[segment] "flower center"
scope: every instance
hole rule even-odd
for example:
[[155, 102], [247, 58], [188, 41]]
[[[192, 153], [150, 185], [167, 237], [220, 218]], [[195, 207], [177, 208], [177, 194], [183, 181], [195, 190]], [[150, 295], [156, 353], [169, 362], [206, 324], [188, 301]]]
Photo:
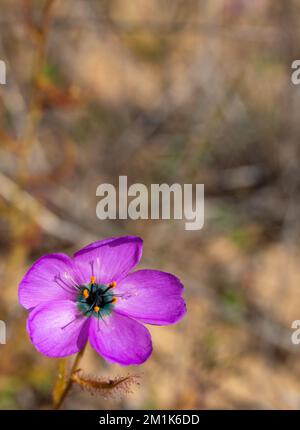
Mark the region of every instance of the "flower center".
[[92, 315], [98, 318], [101, 317], [106, 316], [110, 314], [118, 298], [113, 294], [112, 289], [116, 287], [116, 282], [113, 282], [108, 285], [102, 284], [97, 284], [94, 276], [92, 276], [91, 281], [88, 285], [80, 286], [80, 291], [78, 295], [77, 300], [78, 308], [88, 317]]

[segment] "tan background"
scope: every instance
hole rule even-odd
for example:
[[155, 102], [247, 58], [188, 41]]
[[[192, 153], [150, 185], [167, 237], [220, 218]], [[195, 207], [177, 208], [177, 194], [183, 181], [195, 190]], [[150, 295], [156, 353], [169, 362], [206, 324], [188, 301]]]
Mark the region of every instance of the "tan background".
[[[126, 234], [140, 235], [145, 241], [143, 266], [174, 272], [186, 285], [187, 317], [177, 326], [150, 327], [154, 342], [154, 354], [146, 364], [136, 369], [108, 365], [90, 349], [81, 365], [92, 375], [140, 374], [140, 387], [132, 387], [132, 394], [118, 393], [113, 397], [92, 396], [75, 388], [65, 404], [66, 408], [300, 408], [300, 347], [291, 344], [291, 321], [300, 319], [299, 190], [299, 130], [300, 88], [290, 83], [291, 62], [300, 57], [299, 36], [300, 7], [295, 0], [180, 0], [42, 1], [0, 0], [0, 58], [7, 62], [7, 85], [0, 87], [0, 318], [8, 323], [8, 345], [0, 345], [0, 408], [48, 408], [58, 360], [46, 359], [36, 352], [28, 339], [25, 328], [26, 314], [17, 302], [18, 282], [32, 262], [45, 253], [57, 251], [71, 253], [91, 240]], [[205, 228], [198, 232], [185, 232], [183, 223], [176, 221], [98, 221], [95, 214], [97, 185], [103, 182], [117, 183], [120, 174], [128, 175], [129, 183], [204, 183], [206, 188]]]

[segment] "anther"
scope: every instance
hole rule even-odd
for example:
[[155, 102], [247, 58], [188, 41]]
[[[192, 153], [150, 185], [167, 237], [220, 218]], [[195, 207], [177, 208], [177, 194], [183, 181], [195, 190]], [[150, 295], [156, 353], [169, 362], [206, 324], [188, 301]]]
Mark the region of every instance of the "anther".
[[115, 288], [117, 284], [117, 283], [118, 282], [114, 281], [109, 284], [109, 285], [111, 288]]
[[97, 277], [93, 276], [91, 278], [91, 283], [93, 286], [96, 282], [96, 278]]
[[113, 297], [111, 301], [111, 303], [115, 304], [117, 301], [118, 300], [117, 297]]
[[100, 307], [98, 306], [96, 306], [92, 309], [97, 313], [100, 311]]
[[83, 296], [86, 300], [89, 296], [89, 290], [88, 289], [84, 289], [83, 294]]

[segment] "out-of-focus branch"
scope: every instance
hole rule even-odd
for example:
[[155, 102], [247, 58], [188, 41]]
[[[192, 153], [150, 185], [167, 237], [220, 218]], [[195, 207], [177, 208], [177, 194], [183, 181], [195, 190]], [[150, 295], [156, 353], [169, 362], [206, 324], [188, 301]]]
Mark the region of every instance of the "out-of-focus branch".
[[65, 221], [60, 218], [43, 205], [34, 197], [22, 188], [15, 182], [4, 174], [0, 172], [0, 196], [15, 207], [26, 216], [34, 220], [39, 227], [45, 232], [61, 240], [65, 240], [71, 243], [82, 244], [96, 239], [93, 234], [74, 223]]
[[44, 66], [47, 50], [47, 44], [51, 18], [51, 14], [55, 1], [56, 0], [47, 0], [43, 8], [41, 19], [39, 24], [34, 23], [31, 16], [32, 8], [31, 0], [24, 0], [25, 25], [32, 40], [36, 47], [36, 57], [33, 65], [32, 82], [32, 93], [28, 112], [25, 123], [23, 135], [20, 143], [21, 151], [21, 155], [19, 159], [19, 179], [26, 182], [28, 175], [27, 163], [29, 150], [33, 142], [35, 141], [38, 127], [43, 112], [42, 111], [39, 94], [39, 82]]

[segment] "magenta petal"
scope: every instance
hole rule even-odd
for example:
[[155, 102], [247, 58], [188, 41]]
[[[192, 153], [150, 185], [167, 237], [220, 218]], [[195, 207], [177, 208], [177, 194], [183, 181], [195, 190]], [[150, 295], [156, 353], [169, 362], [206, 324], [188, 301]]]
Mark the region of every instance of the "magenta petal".
[[181, 319], [186, 314], [186, 307], [184, 299], [182, 297], [183, 287], [179, 279], [171, 274], [154, 270], [140, 270], [130, 274], [116, 286], [115, 293], [120, 296], [116, 305], [116, 309], [118, 312], [146, 323], [157, 325], [166, 325], [174, 323]]
[[114, 241], [119, 238], [109, 238], [105, 239], [93, 242], [77, 251], [75, 254], [76, 255], [89, 250], [89, 251], [99, 247], [107, 244]]
[[92, 317], [91, 320], [89, 337], [91, 344], [95, 350], [107, 360], [113, 362], [123, 365], [137, 365], [143, 363], [151, 355], [152, 347], [151, 337], [149, 332], [146, 327], [130, 318], [114, 312], [103, 320]]
[[[30, 309], [40, 304], [55, 300], [66, 299], [66, 300], [74, 298], [76, 294], [76, 290], [72, 285], [72, 277], [73, 273], [72, 266], [73, 264], [71, 259], [66, 254], [49, 254], [38, 259], [24, 276], [19, 286], [19, 301], [26, 309]], [[61, 277], [59, 282], [56, 277]]]
[[89, 321], [90, 320], [79, 314], [75, 303], [67, 300], [60, 300], [47, 303], [36, 307], [30, 314], [28, 319], [27, 328], [29, 334], [32, 342], [38, 351], [47, 356], [52, 357], [64, 357], [79, 352], [84, 346], [88, 339]]
[[77, 272], [81, 274], [81, 282], [86, 283], [90, 282], [91, 276], [94, 275], [98, 283], [108, 283], [113, 281], [117, 281], [125, 277], [140, 261], [142, 254], [142, 247], [143, 243], [141, 238], [132, 236], [123, 237], [110, 239], [93, 243], [74, 254], [74, 260]]

